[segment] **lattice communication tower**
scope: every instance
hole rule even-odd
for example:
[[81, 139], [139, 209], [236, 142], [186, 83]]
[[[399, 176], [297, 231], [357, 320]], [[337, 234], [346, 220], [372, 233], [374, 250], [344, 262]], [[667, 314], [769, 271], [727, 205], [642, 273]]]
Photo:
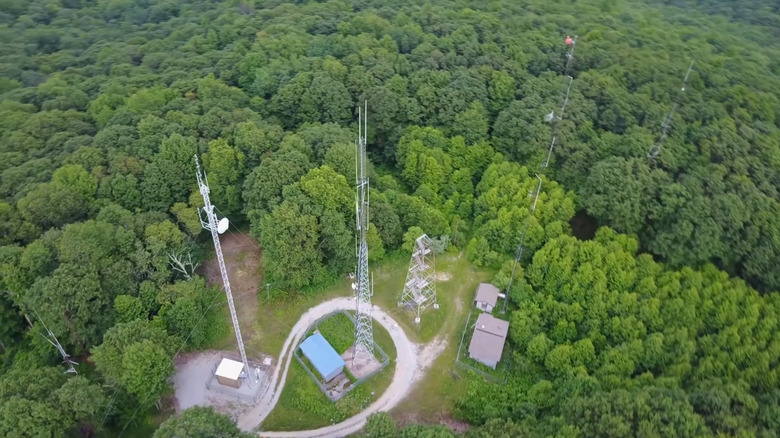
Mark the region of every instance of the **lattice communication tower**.
[[355, 330], [355, 341], [352, 360], [359, 363], [374, 360], [374, 346], [371, 307], [372, 285], [369, 278], [368, 259], [368, 251], [366, 239], [369, 223], [369, 182], [366, 172], [366, 142], [367, 120], [367, 102], [363, 109], [358, 108], [359, 120], [359, 136], [356, 149], [356, 223], [358, 238], [358, 267], [356, 275], [356, 282], [353, 286], [355, 290], [356, 304]]
[[431, 306], [435, 309], [439, 308], [436, 295], [434, 259], [433, 242], [427, 235], [424, 234], [416, 239], [405, 284], [400, 300], [398, 304], [410, 307], [415, 312], [415, 323], [420, 323], [422, 313], [427, 307]]
[[211, 233], [220, 270], [224, 288], [241, 357], [249, 385], [252, 386], [255, 376], [252, 375], [252, 370], [249, 365], [246, 355], [233, 298], [228, 275], [223, 256], [219, 236], [227, 230], [229, 225], [227, 218], [218, 220], [214, 211], [214, 206], [211, 204], [209, 195], [210, 191], [205, 173], [202, 173], [197, 156], [196, 154], [195, 161], [197, 171], [196, 174], [199, 189], [204, 201], [204, 207], [200, 209], [199, 214], [205, 213], [207, 219], [200, 218], [203, 228], [209, 230]]

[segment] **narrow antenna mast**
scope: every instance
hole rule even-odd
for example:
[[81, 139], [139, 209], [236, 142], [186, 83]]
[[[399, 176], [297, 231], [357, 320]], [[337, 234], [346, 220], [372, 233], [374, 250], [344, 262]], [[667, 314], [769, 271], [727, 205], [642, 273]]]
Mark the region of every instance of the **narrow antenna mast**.
[[211, 232], [221, 274], [223, 284], [241, 357], [250, 387], [252, 386], [253, 378], [249, 364], [246, 355], [230, 285], [229, 279], [222, 252], [219, 236], [227, 230], [229, 224], [226, 217], [218, 221], [209, 197], [210, 191], [205, 173], [201, 173], [201, 169], [199, 163], [197, 155], [195, 155], [196, 175], [199, 189], [204, 201], [204, 206], [198, 213], [206, 213], [206, 221], [201, 216], [201, 223], [203, 227]]
[[415, 323], [419, 324], [421, 319], [421, 313], [428, 307], [432, 305], [435, 310], [439, 308], [437, 301], [435, 279], [433, 241], [425, 234], [416, 239], [412, 255], [409, 269], [401, 298], [398, 304], [399, 306], [406, 305], [410, 306], [415, 313]]
[[352, 358], [353, 362], [364, 363], [374, 359], [374, 346], [371, 307], [372, 285], [369, 278], [368, 259], [368, 251], [366, 237], [369, 224], [368, 216], [369, 212], [369, 182], [366, 172], [366, 144], [367, 122], [367, 101], [363, 109], [358, 108], [359, 118], [359, 137], [357, 145], [356, 188], [356, 225], [359, 238], [358, 265], [355, 288], [356, 298], [355, 341]]
[[35, 314], [37, 319], [40, 321], [47, 333], [47, 335], [41, 334], [48, 342], [56, 348], [62, 357], [63, 363], [67, 364], [68, 368], [64, 373], [78, 374], [74, 366], [79, 364], [72, 360], [70, 355], [66, 352], [56, 337], [47, 326], [36, 310], [33, 307], [33, 311]]
[[[576, 45], [577, 36], [575, 34], [574, 38], [567, 36], [565, 43], [571, 45], [571, 49], [566, 53], [567, 59], [563, 74], [567, 80], [566, 88], [560, 110], [560, 114], [556, 114], [554, 110], [545, 116], [545, 121], [552, 122], [562, 121], [569, 101], [570, 92], [573, 82], [573, 77], [568, 73], [573, 59], [574, 52]], [[555, 125], [553, 125], [553, 133], [547, 156], [541, 166], [542, 172], [548, 167], [552, 154], [553, 148], [557, 140]]]
[[665, 140], [667, 136], [667, 132], [677, 108], [679, 107], [683, 95], [686, 89], [687, 82], [695, 61], [692, 61], [685, 75], [682, 86], [678, 93], [671, 111], [667, 114], [662, 123], [662, 132], [659, 140], [648, 150], [648, 159], [651, 161], [655, 160], [659, 155]]
[[529, 193], [529, 197], [532, 196], [534, 197], [530, 212], [526, 220], [516, 252], [508, 285], [506, 291], [502, 307], [501, 314], [504, 314], [506, 310], [506, 306], [513, 283], [517, 266], [522, 257], [524, 240], [530, 223], [530, 218], [534, 214], [540, 192], [541, 192], [542, 180], [539, 174], [535, 174], [538, 180], [537, 189]]
[[[514, 261], [501, 312], [503, 314], [506, 310], [506, 306], [513, 283], [516, 272], [516, 268], [522, 257], [525, 236], [529, 226], [531, 218], [534, 214], [539, 195], [541, 191], [542, 180], [539, 174], [543, 174], [549, 165], [557, 138], [556, 131], [557, 123], [552, 125], [552, 137], [546, 158], [540, 167], [540, 171], [536, 176], [538, 183], [536, 191], [531, 191], [530, 196], [534, 196], [534, 200], [529, 214], [526, 220], [515, 255]], [[565, 42], [566, 46], [571, 46], [570, 50], [566, 53], [567, 59], [563, 74], [567, 78], [566, 89], [563, 98], [559, 114], [555, 114], [555, 110], [545, 116], [545, 122], [558, 122], [562, 121], [569, 101], [569, 97], [573, 82], [573, 78], [569, 73], [572, 62], [574, 58], [574, 53], [578, 36], [573, 37], [567, 36]]]

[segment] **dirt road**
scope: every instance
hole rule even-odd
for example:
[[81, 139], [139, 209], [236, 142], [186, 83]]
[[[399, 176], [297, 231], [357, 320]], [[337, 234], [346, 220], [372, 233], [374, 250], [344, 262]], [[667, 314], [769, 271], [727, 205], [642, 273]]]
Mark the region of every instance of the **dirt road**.
[[[387, 330], [394, 342], [397, 352], [395, 371], [392, 382], [378, 400], [358, 414], [340, 423], [314, 430], [279, 432], [258, 432], [261, 436], [270, 437], [312, 438], [317, 437], [342, 437], [360, 430], [370, 414], [391, 409], [396, 405], [408, 394], [414, 383], [421, 375], [425, 364], [419, 364], [419, 346], [411, 342], [403, 331], [391, 317], [377, 306], [373, 306], [372, 317]], [[288, 371], [293, 359], [294, 348], [305, 334], [308, 327], [320, 317], [339, 310], [353, 310], [356, 304], [353, 298], [337, 298], [318, 305], [303, 314], [289, 334], [279, 355], [279, 362], [269, 384], [258, 405], [240, 417], [238, 421], [239, 428], [246, 431], [255, 430], [270, 413], [278, 401], [284, 387]]]

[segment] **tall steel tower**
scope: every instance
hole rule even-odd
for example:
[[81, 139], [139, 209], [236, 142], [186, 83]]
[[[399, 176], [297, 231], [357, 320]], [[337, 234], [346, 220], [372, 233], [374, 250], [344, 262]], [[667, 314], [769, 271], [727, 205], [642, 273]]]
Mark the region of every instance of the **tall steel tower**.
[[435, 284], [434, 253], [432, 247], [433, 241], [426, 235], [424, 234], [416, 239], [405, 284], [399, 304], [399, 306], [406, 305], [410, 306], [415, 312], [415, 323], [420, 323], [421, 313], [428, 307], [432, 305], [436, 310], [438, 307]]
[[356, 222], [359, 244], [357, 257], [358, 261], [357, 277], [355, 287], [356, 304], [355, 333], [355, 341], [352, 362], [366, 362], [374, 359], [374, 347], [371, 308], [372, 285], [369, 279], [368, 260], [368, 251], [366, 239], [369, 223], [368, 217], [369, 211], [369, 182], [366, 173], [366, 142], [367, 120], [367, 102], [363, 110], [359, 109], [359, 137], [356, 150]]
[[223, 284], [240, 353], [249, 385], [252, 386], [253, 381], [253, 377], [246, 355], [230, 285], [221, 247], [219, 236], [227, 230], [229, 225], [227, 218], [223, 218], [218, 221], [213, 206], [210, 201], [209, 193], [210, 191], [205, 173], [201, 173], [198, 159], [196, 154], [195, 161], [197, 170], [196, 174], [200, 192], [204, 201], [204, 206], [198, 213], [206, 213], [206, 221], [201, 217], [201, 223], [203, 227], [211, 232], [221, 274]]

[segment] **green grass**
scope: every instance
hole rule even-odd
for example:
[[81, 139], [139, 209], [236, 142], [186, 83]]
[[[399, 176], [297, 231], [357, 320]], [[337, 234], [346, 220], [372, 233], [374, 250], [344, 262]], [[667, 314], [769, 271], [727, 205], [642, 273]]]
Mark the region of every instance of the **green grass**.
[[[374, 340], [390, 358], [391, 362], [384, 369], [361, 384], [336, 403], [332, 402], [320, 390], [315, 382], [305, 371], [297, 360], [292, 361], [285, 385], [277, 405], [261, 426], [261, 430], [271, 430], [280, 431], [312, 429], [340, 422], [356, 414], [368, 406], [380, 396], [392, 380], [396, 355], [395, 347], [388, 332], [376, 322], [374, 322]], [[352, 322], [344, 315], [339, 313], [325, 321], [336, 320], [328, 326], [344, 331], [344, 320], [353, 328]], [[348, 348], [353, 342], [349, 342]], [[323, 336], [327, 337], [323, 331]]]
[[[247, 349], [249, 355], [260, 352], [272, 355], [276, 358], [281, 351], [284, 342], [295, 324], [308, 309], [332, 298], [348, 296], [352, 293], [348, 279], [344, 278], [322, 289], [318, 292], [304, 294], [298, 293], [281, 294], [272, 292], [269, 299], [265, 293], [265, 289], [261, 289], [258, 294], [258, 307], [257, 318], [252, 321], [241, 321], [241, 329]], [[213, 343], [213, 349], [236, 349], [236, 341], [230, 327], [227, 334], [220, 342]], [[219, 309], [223, 319], [227, 321], [229, 326], [230, 318], [226, 304]]]
[[[466, 373], [454, 365], [460, 339], [477, 285], [492, 278], [493, 273], [473, 267], [463, 254], [448, 253], [436, 257], [436, 270], [444, 279], [437, 281], [437, 295], [440, 309], [428, 308], [422, 315], [420, 324], [415, 324], [412, 312], [396, 306], [405, 281], [409, 263], [409, 254], [395, 254], [379, 264], [373, 265], [374, 279], [374, 294], [372, 301], [390, 314], [405, 331], [410, 340], [425, 344], [439, 336], [448, 343], [423, 380], [418, 383], [413, 391], [391, 414], [401, 418], [415, 417], [422, 421], [449, 415], [456, 401], [466, 388], [459, 376]], [[375, 390], [377, 398], [391, 380], [395, 364], [391, 362], [387, 368], [335, 404], [328, 401], [297, 361], [293, 361], [280, 402], [261, 427], [265, 430], [300, 430], [308, 428], [325, 426], [349, 417], [344, 414], [361, 405], [359, 401]], [[394, 346], [392, 356], [385, 345], [393, 345], [388, 334], [375, 322], [374, 327], [375, 339], [392, 358], [396, 357]], [[317, 401], [317, 405], [304, 408], [296, 406], [305, 396]], [[317, 302], [324, 301], [326, 297], [319, 295]], [[345, 280], [344, 290], [349, 287]], [[326, 410], [326, 404], [331, 404], [330, 408]]]
[[336, 351], [340, 355], [344, 353], [354, 342], [354, 324], [350, 318], [343, 313], [337, 312], [321, 322], [317, 328], [322, 335]]
[[[425, 344], [439, 336], [448, 343], [426, 376], [393, 412], [395, 416], [423, 421], [448, 415], [465, 388], [458, 375], [465, 373], [455, 366], [455, 357], [466, 317], [478, 283], [492, 278], [493, 273], [475, 268], [466, 258], [465, 254], [446, 253], [436, 257], [436, 270], [442, 278], [437, 283], [438, 310], [429, 307], [422, 315], [421, 324], [415, 324], [413, 313], [396, 306], [405, 282], [410, 257], [409, 253], [398, 252], [390, 254], [384, 261], [371, 265], [374, 276], [374, 295], [371, 300], [391, 315], [405, 331], [411, 341]], [[388, 333], [375, 322], [374, 327], [375, 340], [391, 358], [391, 364], [336, 403], [330, 402], [295, 359], [291, 362], [286, 384], [278, 405], [260, 427], [264, 430], [299, 430], [325, 426], [347, 418], [375, 400], [390, 383], [395, 366], [395, 349]], [[296, 294], [274, 294], [268, 299], [263, 288], [258, 295], [258, 312], [256, 320], [241, 325], [243, 334], [251, 333], [251, 338], [247, 343], [248, 353], [261, 352], [273, 355], [277, 359], [285, 340], [293, 326], [304, 312], [320, 303], [336, 297], [351, 296], [350, 280], [345, 277], [319, 289]], [[228, 334], [213, 348], [222, 349], [236, 348], [231, 329]], [[226, 305], [220, 307], [225, 321], [229, 321]]]
[[[416, 333], [419, 341], [425, 342], [438, 335], [447, 342], [446, 347], [434, 362], [424, 378], [392, 413], [395, 417], [407, 419], [412, 418], [422, 421], [448, 416], [454, 406], [455, 402], [467, 388], [459, 378], [464, 373], [454, 365], [460, 339], [477, 285], [492, 278], [493, 272], [478, 269], [471, 264], [463, 253], [455, 254], [447, 253], [436, 258], [436, 272], [449, 274], [449, 279], [437, 281], [437, 294], [440, 310], [429, 308], [422, 315], [420, 327], [416, 327], [411, 313], [395, 307], [393, 315], [407, 332]], [[387, 298], [381, 297], [375, 292], [376, 301]]]

